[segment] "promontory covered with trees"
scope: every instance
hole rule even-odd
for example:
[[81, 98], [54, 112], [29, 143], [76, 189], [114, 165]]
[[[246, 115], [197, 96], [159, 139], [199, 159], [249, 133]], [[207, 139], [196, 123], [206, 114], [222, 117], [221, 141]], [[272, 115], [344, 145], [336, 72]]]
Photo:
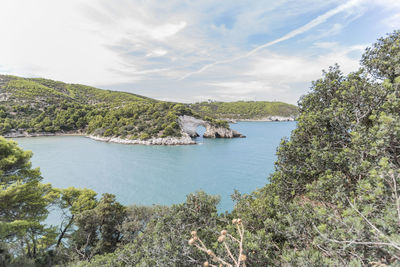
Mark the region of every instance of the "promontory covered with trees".
[[[236, 203], [232, 212], [217, 214], [219, 198], [201, 191], [187, 196], [186, 202], [170, 206], [122, 206], [110, 193], [98, 197], [93, 190], [72, 188], [60, 189], [44, 184], [39, 170], [30, 168], [31, 152], [24, 151], [14, 142], [0, 137], [0, 266], [221, 266], [327, 266], [400, 266], [400, 31], [396, 31], [379, 40], [365, 51], [361, 60], [361, 68], [347, 75], [342, 73], [339, 66], [335, 65], [324, 71], [321, 78], [313, 82], [309, 93], [300, 99], [297, 127], [288, 139], [282, 140], [277, 152], [276, 169], [263, 187], [246, 196], [235, 191], [232, 196]], [[59, 123], [44, 123], [39, 127], [70, 127], [64, 130], [78, 129], [87, 124], [89, 129], [95, 129], [96, 117], [114, 126], [103, 130], [120, 131], [124, 129], [118, 122], [127, 118], [123, 115], [136, 105], [138, 109], [152, 107], [154, 112], [172, 113], [171, 117], [187, 111], [186, 106], [149, 100], [131, 94], [132, 103], [121, 108], [121, 103], [114, 106], [104, 107], [107, 98], [117, 102], [125, 100], [117, 93], [98, 91], [99, 95], [79, 95], [85, 102], [65, 101], [67, 85], [45, 80], [30, 80], [2, 77], [9, 80], [3, 85], [2, 90], [13, 80], [15, 92], [26, 83], [37, 86], [37, 91], [24, 90], [22, 97], [31, 98], [33, 94], [52, 88], [54, 103], [37, 108], [29, 102], [19, 107], [5, 106], [2, 113], [3, 123], [22, 123], [17, 128], [34, 129], [33, 121], [42, 122], [51, 113], [50, 121], [69, 118]], [[49, 211], [55, 209], [63, 210], [60, 226], [47, 226], [45, 221]], [[177, 130], [171, 125], [177, 121], [167, 116], [160, 126], [165, 129]], [[144, 124], [141, 133], [153, 134]], [[77, 118], [60, 115], [69, 112]], [[106, 109], [116, 114], [108, 117]], [[87, 121], [78, 122], [80, 118], [92, 118]], [[94, 114], [87, 117], [79, 112]], [[44, 114], [40, 108], [49, 109]]]
[[[179, 119], [184, 116], [188, 116], [198, 120], [202, 120], [207, 129], [205, 137], [240, 137], [240, 134], [229, 129], [229, 125], [226, 120], [220, 120], [223, 116], [214, 112], [205, 112], [208, 106], [201, 106], [159, 101], [130, 93], [104, 90], [77, 84], [71, 84], [40, 78], [23, 78], [12, 76], [0, 75], [0, 134], [11, 137], [62, 134], [87, 134], [96, 139], [106, 141], [112, 140], [125, 143], [164, 144], [189, 144], [194, 143], [183, 130], [186, 120]], [[296, 106], [280, 103], [255, 102], [246, 104], [246, 108], [237, 111], [245, 118], [280, 115], [281, 116], [295, 116], [297, 110]], [[225, 106], [243, 106], [239, 103], [219, 103], [222, 111], [227, 110]]]

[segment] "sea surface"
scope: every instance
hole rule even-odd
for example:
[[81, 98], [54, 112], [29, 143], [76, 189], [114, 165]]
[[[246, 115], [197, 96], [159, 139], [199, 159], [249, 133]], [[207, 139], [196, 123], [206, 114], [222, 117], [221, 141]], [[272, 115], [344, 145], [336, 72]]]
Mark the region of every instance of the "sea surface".
[[[197, 138], [198, 145], [176, 146], [160, 146], [130, 145], [107, 143], [96, 141], [80, 136], [67, 136], [20, 138], [15, 139], [22, 148], [34, 151], [32, 161], [34, 167], [40, 167], [45, 183], [51, 183], [54, 187], [63, 188], [70, 187], [89, 188], [99, 193], [111, 193], [117, 195], [117, 200], [126, 205], [133, 204], [142, 204], [146, 205], [157, 204], [167, 205], [184, 202], [188, 193], [202, 190], [210, 194], [222, 196], [218, 211], [232, 210], [234, 204], [230, 197], [236, 188], [240, 193], [250, 193], [268, 183], [268, 177], [273, 172], [276, 150], [282, 138], [289, 137], [291, 132], [296, 127], [296, 122], [240, 122], [230, 126], [248, 137], [247, 138], [227, 139], [209, 139]], [[199, 127], [198, 132], [203, 133], [205, 128]]]

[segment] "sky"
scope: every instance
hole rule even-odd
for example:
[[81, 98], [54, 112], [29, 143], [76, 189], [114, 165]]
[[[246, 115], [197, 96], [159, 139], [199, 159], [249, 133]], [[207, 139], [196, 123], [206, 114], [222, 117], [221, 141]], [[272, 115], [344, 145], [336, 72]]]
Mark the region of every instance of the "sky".
[[241, 0], [218, 1], [212, 0], [56, 0], [0, 0], [0, 74], [9, 74], [26, 77], [42, 77], [72, 83], [79, 83], [106, 89], [126, 91], [162, 100], [182, 102], [194, 102], [211, 100], [224, 101], [251, 100], [281, 101], [296, 104], [299, 98], [310, 90], [311, 82], [321, 77], [322, 70], [338, 62], [344, 74], [358, 69], [360, 58], [365, 48], [388, 33], [400, 28], [400, 0]]

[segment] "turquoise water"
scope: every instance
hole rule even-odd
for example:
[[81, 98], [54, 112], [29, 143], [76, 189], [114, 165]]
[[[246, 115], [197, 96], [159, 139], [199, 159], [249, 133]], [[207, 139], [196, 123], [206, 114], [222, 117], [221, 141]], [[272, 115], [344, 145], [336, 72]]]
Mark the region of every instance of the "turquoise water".
[[45, 182], [60, 188], [71, 187], [90, 188], [99, 193], [113, 193], [122, 204], [161, 204], [166, 205], [183, 202], [187, 194], [201, 189], [210, 194], [216, 194], [221, 196], [220, 211], [230, 210], [234, 207], [230, 196], [236, 188], [242, 193], [249, 193], [266, 184], [268, 176], [274, 169], [275, 153], [281, 139], [289, 136], [291, 131], [295, 128], [295, 122], [241, 122], [230, 126], [234, 129], [246, 135], [248, 138], [228, 139], [208, 139], [198, 138], [199, 145], [181, 146], [153, 146], [116, 144], [94, 141], [85, 137], [76, 136], [21, 138], [15, 140], [25, 149], [33, 150], [34, 155], [32, 160], [35, 167], [40, 167]]

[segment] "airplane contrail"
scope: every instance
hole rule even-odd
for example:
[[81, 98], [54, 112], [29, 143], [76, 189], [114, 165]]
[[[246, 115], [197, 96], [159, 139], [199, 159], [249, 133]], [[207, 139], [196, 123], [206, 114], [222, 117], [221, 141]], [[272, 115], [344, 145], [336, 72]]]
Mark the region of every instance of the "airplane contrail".
[[243, 55], [235, 57], [230, 59], [217, 61], [211, 63], [204, 66], [198, 70], [186, 74], [177, 80], [183, 80], [193, 75], [201, 73], [207, 69], [216, 65], [228, 63], [236, 61], [240, 59], [246, 58], [254, 54], [260, 50], [273, 45], [292, 38], [303, 33], [308, 31], [324, 22], [331, 17], [337, 14], [357, 5], [364, 0], [352, 0], [348, 2], [328, 11], [324, 14], [320, 15], [306, 24], [290, 32], [279, 38], [269, 42], [257, 47]]

